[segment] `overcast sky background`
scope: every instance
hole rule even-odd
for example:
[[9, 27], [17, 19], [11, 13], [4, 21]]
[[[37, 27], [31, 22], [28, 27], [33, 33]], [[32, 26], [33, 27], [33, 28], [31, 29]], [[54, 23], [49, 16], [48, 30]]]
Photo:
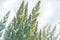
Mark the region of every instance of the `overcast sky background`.
[[[38, 18], [39, 23], [38, 24], [38, 31], [41, 27], [42, 29], [44, 25], [45, 26], [47, 24], [57, 24], [57, 22], [59, 22], [60, 18], [60, 0], [41, 0], [41, 2], [40, 6], [41, 4], [40, 9], [40, 14]], [[6, 24], [10, 24], [9, 23], [13, 18], [20, 5], [22, 1], [23, 0], [0, 0], [0, 19], [9, 11], [11, 11], [8, 21]], [[25, 4], [26, 2], [30, 3], [28, 5], [28, 13], [31, 13], [32, 8], [33, 8], [38, 1], [39, 0], [25, 0]], [[59, 29], [60, 28], [59, 25], [60, 27], [59, 23], [58, 25], [57, 29]]]

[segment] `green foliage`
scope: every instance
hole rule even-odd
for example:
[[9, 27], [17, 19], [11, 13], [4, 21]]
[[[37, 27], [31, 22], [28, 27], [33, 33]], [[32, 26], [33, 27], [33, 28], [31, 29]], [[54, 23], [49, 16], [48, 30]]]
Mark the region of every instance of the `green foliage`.
[[60, 34], [59, 32], [57, 35], [55, 35], [56, 31], [56, 25], [51, 31], [51, 25], [49, 25], [48, 29], [47, 26], [40, 30], [39, 36], [39, 40], [57, 40], [57, 39]]
[[[24, 1], [22, 1], [21, 5], [18, 11], [17, 11], [17, 13], [12, 21], [10, 24], [7, 28], [4, 36], [5, 40], [56, 40], [58, 35], [57, 36], [54, 36], [55, 33], [56, 26], [53, 29], [52, 31], [50, 30], [51, 29], [51, 26], [50, 26], [48, 28], [47, 27], [45, 27], [44, 28], [40, 30], [40, 32], [37, 32], [38, 21], [37, 19], [39, 14], [39, 9], [40, 9], [40, 1], [39, 0], [35, 7], [32, 9], [32, 13], [28, 16], [28, 3], [24, 4]], [[47, 28], [47, 29], [46, 29]], [[51, 31], [51, 32], [50, 32]]]
[[6, 25], [6, 24], [10, 11], [9, 11], [0, 22], [0, 36], [1, 36], [3, 32], [1, 31], [4, 29]]
[[7, 20], [8, 17], [10, 12], [9, 12], [4, 16], [3, 20], [0, 21], [0, 31], [5, 28], [5, 27]]
[[39, 11], [38, 13], [40, 6], [40, 0], [33, 9], [31, 14], [28, 16], [28, 2], [25, 6], [24, 2], [25, 1], [23, 1], [18, 11], [17, 12], [17, 13], [12, 22], [8, 27], [6, 30], [5, 36], [5, 40], [37, 40], [36, 36], [37, 38], [37, 24], [38, 26], [37, 22], [38, 24], [37, 18], [39, 14]]

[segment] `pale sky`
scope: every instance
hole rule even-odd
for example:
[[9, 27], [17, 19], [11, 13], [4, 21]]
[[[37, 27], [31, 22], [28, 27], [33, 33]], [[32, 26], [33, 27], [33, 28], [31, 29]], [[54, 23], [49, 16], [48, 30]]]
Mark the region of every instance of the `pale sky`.
[[[40, 10], [40, 14], [38, 18], [39, 23], [38, 24], [38, 31], [41, 27], [42, 29], [44, 25], [45, 26], [47, 24], [56, 24], [58, 21], [59, 23], [60, 17], [59, 13], [60, 15], [60, 0], [41, 0], [41, 4], [40, 8], [41, 6]], [[11, 11], [9, 18], [7, 23], [9, 24], [9, 23], [12, 19], [14, 17], [15, 13], [18, 9], [22, 1], [23, 0], [0, 0], [0, 19], [9, 11]], [[25, 4], [26, 2], [30, 3], [28, 5], [28, 13], [31, 13], [32, 8], [33, 8], [38, 1], [36, 0], [25, 0]], [[56, 28], [59, 29], [59, 26]]]

